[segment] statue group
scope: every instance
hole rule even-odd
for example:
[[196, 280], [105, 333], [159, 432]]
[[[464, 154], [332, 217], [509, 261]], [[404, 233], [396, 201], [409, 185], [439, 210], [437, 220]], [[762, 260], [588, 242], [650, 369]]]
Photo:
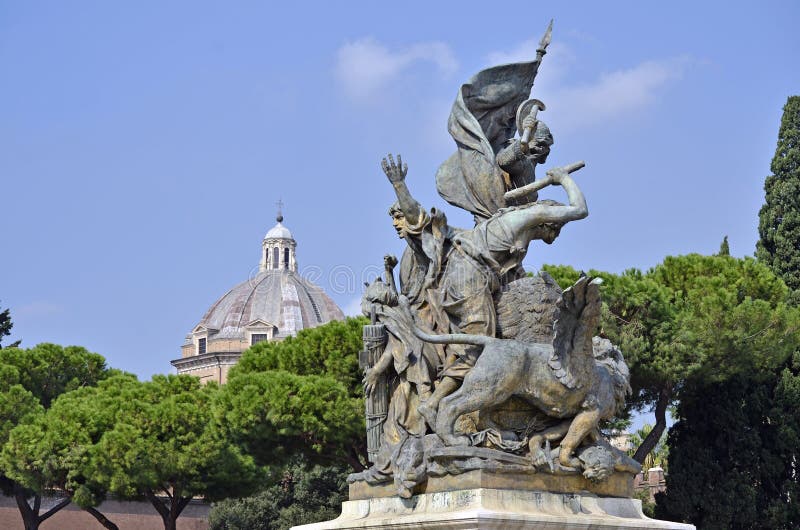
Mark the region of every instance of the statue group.
[[[641, 466], [607, 441], [601, 433], [601, 423], [619, 413], [630, 390], [628, 369], [620, 351], [607, 340], [596, 336], [600, 312], [599, 280], [583, 277], [564, 291], [545, 273], [530, 275], [521, 267], [532, 241], [553, 244], [565, 224], [588, 217], [587, 202], [571, 174], [585, 166], [582, 162], [549, 169], [541, 179], [536, 177], [537, 166], [545, 163], [554, 140], [550, 130], [540, 117], [546, 105], [530, 94], [551, 37], [549, 26], [532, 61], [491, 67], [480, 72], [460, 87], [447, 124], [458, 149], [436, 171], [437, 192], [450, 204], [470, 212], [475, 219], [473, 228], [450, 227], [443, 211], [425, 209], [412, 196], [405, 181], [408, 170], [400, 155], [383, 158], [382, 169], [398, 198], [388, 211], [398, 236], [408, 244], [401, 259], [385, 256], [385, 275], [366, 287], [361, 306], [372, 322], [364, 328], [364, 350], [361, 355], [367, 406], [367, 433], [371, 468], [349, 476], [349, 483], [366, 487], [389, 486], [393, 495], [409, 499], [433, 477], [451, 477], [477, 470], [523, 475], [578, 476], [588, 484], [600, 485], [614, 475], [631, 478]], [[566, 203], [538, 199], [538, 191], [548, 186], [563, 187]]]

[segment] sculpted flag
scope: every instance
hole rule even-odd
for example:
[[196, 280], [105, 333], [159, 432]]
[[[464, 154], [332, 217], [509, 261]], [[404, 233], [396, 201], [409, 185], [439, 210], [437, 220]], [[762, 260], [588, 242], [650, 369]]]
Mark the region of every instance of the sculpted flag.
[[503, 195], [506, 190], [503, 173], [494, 157], [516, 133], [516, 109], [529, 95], [545, 49], [539, 48], [536, 60], [529, 62], [502, 65], [482, 70], [460, 88], [449, 117], [448, 128], [459, 149], [441, 165], [436, 174], [437, 189], [441, 197], [451, 204], [469, 211], [475, 215], [476, 222], [488, 218], [499, 209], [506, 206]]

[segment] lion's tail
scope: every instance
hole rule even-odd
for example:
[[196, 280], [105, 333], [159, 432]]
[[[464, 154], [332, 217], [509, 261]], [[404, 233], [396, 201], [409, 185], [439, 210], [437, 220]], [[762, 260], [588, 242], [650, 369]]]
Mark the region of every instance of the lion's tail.
[[414, 324], [413, 316], [411, 313], [408, 301], [406, 297], [400, 296], [398, 301], [400, 306], [409, 318], [410, 326], [415, 336], [426, 342], [438, 344], [466, 344], [478, 346], [486, 346], [492, 339], [486, 336], [474, 335], [460, 333], [456, 334], [428, 334]]
[[486, 336], [474, 335], [460, 333], [456, 334], [429, 334], [424, 332], [415, 325], [412, 324], [412, 328], [415, 335], [423, 341], [438, 344], [466, 344], [478, 346], [486, 346], [492, 338]]

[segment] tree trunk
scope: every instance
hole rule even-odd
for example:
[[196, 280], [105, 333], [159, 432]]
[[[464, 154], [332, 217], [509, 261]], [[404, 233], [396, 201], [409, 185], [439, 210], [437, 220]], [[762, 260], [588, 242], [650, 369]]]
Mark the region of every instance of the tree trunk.
[[177, 530], [177, 525], [176, 521], [186, 506], [191, 501], [191, 497], [180, 497], [178, 488], [173, 488], [173, 494], [168, 496], [170, 500], [168, 507], [152, 490], [145, 491], [145, 496], [157, 510], [162, 519], [165, 530]]
[[364, 465], [361, 460], [361, 451], [352, 445], [351, 447], [345, 454], [345, 458], [356, 473], [362, 471], [367, 468]]
[[655, 416], [656, 422], [649, 434], [645, 438], [634, 454], [633, 459], [642, 464], [647, 456], [651, 453], [658, 443], [666, 427], [666, 411], [671, 401], [673, 388], [670, 386], [665, 386], [661, 391], [657, 400], [655, 410]]
[[168, 516], [168, 517], [163, 519], [164, 523], [164, 529], [167, 530], [177, 530], [177, 528], [176, 519], [173, 519]]
[[14, 496], [19, 510], [22, 517], [25, 530], [38, 530], [41, 523], [69, 504], [72, 500], [68, 497], [63, 499], [43, 514], [39, 514], [41, 503], [41, 495], [35, 493], [33, 507], [29, 504], [27, 494], [23, 488], [18, 484], [14, 486]]
[[175, 523], [176, 522], [172, 521], [172, 527], [169, 526], [170, 523], [169, 518], [169, 511], [162, 501], [158, 497], [152, 490], [149, 489], [145, 491], [145, 496], [151, 503], [157, 511], [161, 517], [165, 527], [165, 530], [175, 530]]
[[103, 514], [96, 509], [92, 507], [84, 508], [85, 512], [86, 511], [94, 517], [102, 525], [109, 530], [119, 530], [118, 526], [111, 521]]
[[21, 487], [15, 485], [14, 490], [14, 496], [23, 521], [25, 530], [38, 530], [39, 526], [38, 513], [33, 511], [28, 501], [27, 495]]
[[38, 516], [38, 524], [41, 524], [42, 522], [50, 517], [63, 508], [67, 506], [71, 502], [71, 498], [64, 498], [49, 510], [43, 514]]

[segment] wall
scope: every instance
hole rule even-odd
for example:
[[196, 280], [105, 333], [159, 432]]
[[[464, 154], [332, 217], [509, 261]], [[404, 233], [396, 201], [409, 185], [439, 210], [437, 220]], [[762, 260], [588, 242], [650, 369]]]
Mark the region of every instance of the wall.
[[[164, 526], [161, 518], [150, 502], [125, 502], [109, 500], [103, 503], [98, 509], [122, 530], [163, 530]], [[40, 530], [104, 530], [103, 526], [92, 516], [71, 503], [41, 524]], [[208, 530], [207, 518], [210, 507], [206, 502], [193, 501], [185, 509], [177, 521], [177, 530]], [[24, 526], [14, 498], [0, 496], [0, 530], [24, 530]], [[43, 499], [41, 513], [54, 504], [57, 499]]]

